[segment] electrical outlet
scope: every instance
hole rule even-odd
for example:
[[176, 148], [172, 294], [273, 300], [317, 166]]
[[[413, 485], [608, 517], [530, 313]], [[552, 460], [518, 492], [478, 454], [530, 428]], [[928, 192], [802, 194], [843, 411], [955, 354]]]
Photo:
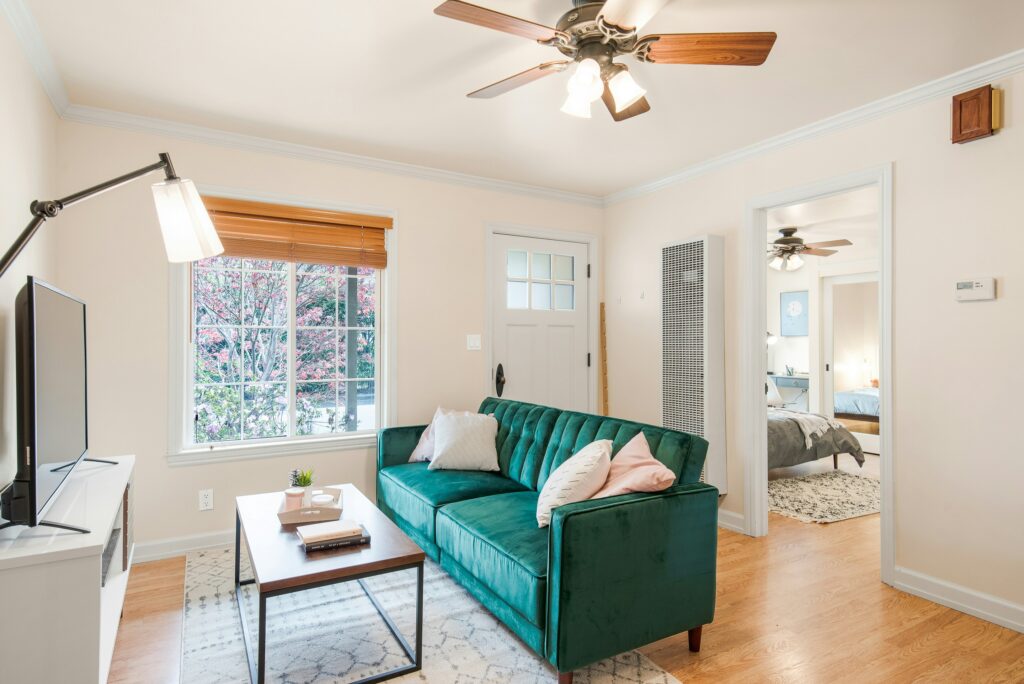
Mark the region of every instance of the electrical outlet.
[[198, 497], [199, 495], [199, 510], [202, 511], [214, 510], [214, 494], [213, 489], [205, 489], [203, 490], [199, 490]]

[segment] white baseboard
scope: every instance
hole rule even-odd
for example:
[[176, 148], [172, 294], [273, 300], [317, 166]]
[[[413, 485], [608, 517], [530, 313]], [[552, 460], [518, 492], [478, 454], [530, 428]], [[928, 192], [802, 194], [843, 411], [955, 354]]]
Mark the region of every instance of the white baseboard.
[[1017, 604], [986, 593], [980, 592], [921, 573], [898, 566], [895, 569], [895, 580], [893, 587], [920, 597], [1013, 630], [1024, 633], [1024, 605]]
[[735, 512], [726, 510], [719, 508], [718, 515], [718, 523], [719, 527], [742, 534], [746, 534], [745, 527], [745, 520], [743, 515]]
[[169, 538], [146, 542], [136, 542], [134, 549], [134, 563], [158, 560], [183, 555], [190, 551], [230, 545], [234, 543], [234, 529], [229, 529], [203, 534]]

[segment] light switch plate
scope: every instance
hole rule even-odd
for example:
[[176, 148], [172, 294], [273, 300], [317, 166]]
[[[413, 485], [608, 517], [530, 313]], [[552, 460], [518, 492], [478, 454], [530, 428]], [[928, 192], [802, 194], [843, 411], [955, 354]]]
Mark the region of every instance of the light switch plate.
[[466, 339], [466, 346], [467, 350], [477, 351], [481, 350], [481, 334], [467, 334]]

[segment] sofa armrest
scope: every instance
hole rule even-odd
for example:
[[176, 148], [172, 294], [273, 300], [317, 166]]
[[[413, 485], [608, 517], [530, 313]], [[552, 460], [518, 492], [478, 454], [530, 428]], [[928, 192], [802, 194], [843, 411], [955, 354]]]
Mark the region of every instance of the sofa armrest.
[[378, 444], [377, 467], [378, 471], [389, 466], [408, 462], [409, 458], [414, 450], [422, 434], [428, 426], [421, 425], [419, 426], [406, 426], [381, 429], [378, 434]]
[[678, 485], [654, 494], [633, 494], [579, 502], [553, 509], [549, 546], [547, 656], [560, 672], [567, 672], [657, 640], [711, 622], [714, 614], [717, 535], [718, 490], [703, 483]]

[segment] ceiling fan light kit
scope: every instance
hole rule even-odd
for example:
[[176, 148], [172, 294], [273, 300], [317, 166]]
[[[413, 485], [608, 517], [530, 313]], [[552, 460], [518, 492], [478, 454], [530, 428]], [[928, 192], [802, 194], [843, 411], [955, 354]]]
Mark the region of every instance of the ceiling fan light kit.
[[805, 263], [802, 255], [826, 257], [836, 253], [835, 249], [824, 249], [830, 247], [852, 246], [853, 243], [845, 239], [839, 239], [807, 244], [800, 237], [796, 236], [797, 227], [785, 227], [779, 229], [780, 237], [773, 241], [768, 251], [768, 267], [778, 271], [795, 271], [802, 267]]
[[471, 98], [490, 98], [565, 69], [574, 61], [578, 65], [568, 84], [569, 95], [560, 111], [583, 118], [590, 118], [590, 105], [600, 98], [615, 121], [622, 121], [651, 110], [644, 90], [636, 83], [625, 65], [614, 63], [616, 57], [631, 56], [639, 61], [658, 64], [690, 64], [756, 66], [764, 63], [774, 44], [777, 35], [771, 32], [749, 33], [661, 34], [638, 36], [638, 29], [658, 12], [669, 0], [609, 0], [602, 2], [572, 0], [573, 8], [563, 14], [554, 28], [458, 0], [447, 0], [433, 10], [438, 15], [519, 36], [556, 49], [570, 59], [557, 62], [548, 62], [469, 93]]

